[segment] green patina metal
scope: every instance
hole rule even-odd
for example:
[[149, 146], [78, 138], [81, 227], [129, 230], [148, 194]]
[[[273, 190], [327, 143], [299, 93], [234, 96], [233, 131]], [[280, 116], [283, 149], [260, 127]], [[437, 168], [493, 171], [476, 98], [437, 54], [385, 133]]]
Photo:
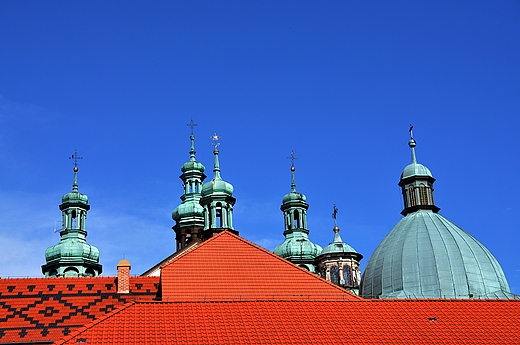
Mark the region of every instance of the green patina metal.
[[351, 253], [358, 254], [354, 248], [343, 241], [339, 233], [340, 230], [338, 226], [335, 226], [333, 230], [334, 232], [334, 238], [332, 242], [324, 248], [320, 254], [321, 255], [329, 254], [344, 253]]
[[98, 276], [102, 271], [102, 267], [99, 263], [99, 250], [95, 246], [89, 245], [86, 241], [87, 232], [86, 229], [86, 223], [87, 213], [90, 208], [87, 195], [83, 194], [78, 191], [77, 175], [78, 169], [76, 165], [74, 168], [74, 180], [71, 192], [63, 195], [62, 202], [59, 207], [62, 212], [62, 228], [60, 232], [61, 239], [59, 243], [48, 248], [45, 254], [46, 260], [46, 264], [42, 266], [42, 271], [45, 277], [89, 276]]
[[291, 157], [293, 163], [291, 167], [292, 180], [291, 181], [291, 192], [285, 195], [282, 201], [281, 210], [284, 214], [284, 219], [285, 229], [284, 233], [285, 239], [283, 243], [279, 245], [274, 249], [274, 253], [292, 262], [313, 272], [316, 272], [315, 259], [322, 251], [322, 247], [310, 241], [308, 237], [309, 231], [307, 228], [307, 218], [306, 213], [309, 206], [306, 202], [306, 196], [296, 191], [294, 158], [294, 152]]
[[204, 225], [203, 209], [199, 202], [201, 197], [202, 181], [207, 177], [204, 173], [205, 169], [204, 165], [196, 160], [194, 142], [195, 138], [192, 134], [190, 137], [191, 142], [190, 157], [189, 161], [183, 164], [181, 168], [182, 174], [180, 177], [182, 179], [184, 188], [184, 193], [181, 197], [181, 204], [173, 210], [172, 217], [176, 222], [178, 227], [187, 226], [194, 226], [203, 227]]
[[236, 200], [233, 196], [234, 189], [232, 185], [221, 178], [220, 171], [218, 143], [219, 136], [215, 133], [212, 137], [214, 141], [213, 145], [214, 147], [214, 170], [213, 168], [214, 175], [213, 179], [202, 186], [200, 203], [204, 210], [204, 231], [212, 234], [223, 229], [233, 230], [233, 221], [232, 217], [233, 207]]
[[415, 151], [415, 142], [412, 137], [409, 143], [412, 152], [412, 164], [408, 165], [403, 172], [399, 183], [403, 192], [405, 207], [402, 213], [405, 217], [397, 224], [378, 246], [368, 262], [361, 281], [361, 296], [368, 298], [516, 298], [511, 293], [505, 275], [497, 260], [485, 246], [465, 231], [437, 213], [439, 209], [433, 202], [433, 184], [435, 180], [427, 168], [416, 162]]
[[[192, 132], [190, 137], [191, 145], [189, 161], [183, 164], [181, 168], [182, 174], [180, 178], [183, 182], [184, 192], [181, 198], [181, 204], [172, 211], [172, 218], [176, 223], [173, 228], [176, 234], [177, 250], [181, 249], [188, 245], [197, 237], [204, 227], [204, 209], [200, 204], [202, 184], [206, 176], [204, 173], [205, 169], [204, 165], [196, 160], [195, 143], [195, 138]], [[190, 125], [194, 126], [193, 121]]]

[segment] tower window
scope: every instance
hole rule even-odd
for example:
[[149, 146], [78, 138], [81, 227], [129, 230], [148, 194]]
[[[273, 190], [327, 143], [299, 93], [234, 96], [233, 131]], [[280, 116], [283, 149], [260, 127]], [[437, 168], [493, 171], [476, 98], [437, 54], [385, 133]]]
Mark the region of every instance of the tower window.
[[428, 205], [428, 197], [426, 187], [423, 185], [422, 184], [419, 188], [420, 204], [423, 205]]
[[409, 206], [411, 207], [416, 206], [416, 200], [415, 191], [414, 187], [410, 187], [408, 190], [409, 202], [410, 202]]
[[344, 266], [343, 268], [343, 272], [345, 284], [347, 286], [352, 286], [352, 276], [351, 271], [349, 266]]
[[300, 221], [299, 214], [298, 210], [296, 210], [294, 211], [293, 228], [300, 228]]
[[335, 267], [332, 267], [330, 271], [331, 273], [331, 282], [337, 285], [339, 285], [339, 271], [338, 267], [334, 266]]
[[216, 206], [216, 226], [217, 228], [221, 228], [223, 223], [222, 220], [223, 214], [222, 205], [221, 203], [217, 203]]

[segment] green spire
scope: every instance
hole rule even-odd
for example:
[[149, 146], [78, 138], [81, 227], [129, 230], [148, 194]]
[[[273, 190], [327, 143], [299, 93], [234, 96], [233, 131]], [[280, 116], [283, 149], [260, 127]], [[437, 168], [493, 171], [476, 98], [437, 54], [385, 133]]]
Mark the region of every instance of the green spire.
[[307, 228], [307, 222], [306, 213], [309, 206], [306, 202], [306, 195], [296, 192], [295, 173], [294, 161], [298, 159], [294, 156], [294, 152], [291, 152], [291, 156], [287, 157], [291, 162], [291, 192], [285, 195], [282, 201], [281, 210], [284, 214], [284, 220], [285, 228], [284, 233], [285, 239], [283, 243], [279, 245], [274, 249], [274, 253], [315, 273], [316, 269], [314, 263], [315, 257], [319, 255], [322, 249], [320, 246], [311, 242], [308, 237], [309, 231]]
[[235, 203], [236, 199], [232, 196], [234, 189], [232, 185], [222, 179], [220, 174], [219, 153], [218, 149], [220, 136], [215, 133], [210, 137], [213, 141], [214, 167], [214, 176], [212, 180], [203, 185], [202, 190], [200, 204], [204, 207], [205, 223], [204, 228], [205, 238], [209, 238], [213, 234], [219, 232], [224, 229], [237, 233], [233, 228], [232, 215], [233, 207]]
[[187, 125], [191, 127], [191, 133], [190, 137], [191, 147], [189, 153], [189, 161], [184, 164], [181, 168], [182, 174], [180, 178], [183, 182], [184, 192], [181, 198], [181, 204], [174, 209], [172, 213], [172, 218], [176, 223], [173, 229], [176, 235], [177, 250], [184, 248], [194, 240], [202, 230], [204, 226], [204, 222], [203, 209], [199, 202], [201, 197], [202, 182], [207, 176], [204, 174], [205, 168], [203, 164], [196, 161], [195, 141], [195, 137], [193, 133], [193, 128], [198, 125], [192, 121]]
[[82, 158], [77, 156], [77, 151], [69, 158], [74, 159], [74, 180], [71, 192], [62, 196], [62, 203], [59, 207], [62, 212], [62, 228], [60, 232], [61, 241], [57, 244], [48, 248], [45, 254], [46, 260], [46, 264], [42, 266], [42, 271], [46, 277], [59, 277], [96, 276], [101, 273], [102, 267], [99, 263], [99, 250], [95, 246], [89, 245], [86, 241], [87, 232], [86, 227], [87, 212], [90, 208], [87, 195], [79, 193], [78, 189], [77, 176], [78, 171], [77, 160]]

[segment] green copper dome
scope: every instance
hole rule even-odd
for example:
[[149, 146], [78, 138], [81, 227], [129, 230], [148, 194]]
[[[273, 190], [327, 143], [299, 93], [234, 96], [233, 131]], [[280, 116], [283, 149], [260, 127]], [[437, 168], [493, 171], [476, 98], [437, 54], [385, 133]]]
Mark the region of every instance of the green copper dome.
[[182, 219], [193, 217], [203, 217], [203, 213], [204, 209], [199, 203], [200, 196], [197, 198], [193, 198], [193, 200], [187, 200], [186, 202], [182, 203], [172, 211], [172, 219], [179, 222]]
[[323, 249], [320, 255], [334, 253], [357, 253], [354, 248], [349, 245], [342, 240], [340, 235], [339, 232], [339, 227], [335, 226], [334, 229], [334, 233], [335, 233], [333, 241]]
[[72, 191], [62, 196], [62, 204], [79, 204], [88, 205], [88, 196], [79, 192], [78, 189], [77, 176], [77, 172], [78, 170], [76, 166], [74, 169], [74, 180], [73, 184]]
[[[77, 175], [78, 169], [76, 165], [74, 168], [74, 180], [71, 192], [63, 195], [62, 202], [59, 207], [62, 213], [62, 228], [60, 232], [60, 242], [48, 248], [45, 253], [46, 264], [42, 265], [42, 273], [47, 277], [63, 277], [96, 276], [102, 272], [102, 267], [99, 263], [99, 252], [98, 248], [87, 243], [86, 238], [87, 234], [86, 227], [87, 213], [90, 209], [87, 195], [78, 192]], [[76, 151], [72, 157], [77, 157]], [[75, 158], [75, 166], [77, 162]]]
[[312, 260], [322, 252], [322, 247], [318, 245], [313, 243], [308, 239], [307, 234], [300, 232], [294, 232], [291, 237], [287, 236], [286, 240], [281, 244], [275, 247], [274, 253], [290, 261], [296, 262], [300, 260]]
[[194, 141], [195, 138], [193, 134], [190, 137], [191, 142], [190, 157], [189, 161], [188, 161], [182, 165], [181, 170], [184, 173], [192, 172], [196, 173], [198, 172], [199, 174], [204, 172], [205, 168], [203, 164], [197, 161], [196, 160], [195, 152]]
[[430, 170], [425, 166], [419, 163], [417, 163], [414, 149], [416, 145], [414, 138], [409, 141], [409, 145], [412, 150], [412, 164], [407, 165], [401, 174], [400, 179], [403, 180], [411, 177], [418, 176], [428, 177], [432, 177]]
[[437, 213], [430, 210], [420, 210], [409, 214], [401, 220], [379, 245], [368, 262], [363, 275], [361, 285], [361, 296], [368, 298], [391, 298], [395, 297], [408, 298], [503, 298], [512, 297], [505, 275], [497, 260], [486, 247], [465, 231]]
[[214, 164], [214, 176], [212, 180], [206, 183], [202, 186], [202, 190], [201, 195], [203, 197], [209, 196], [213, 194], [223, 194], [228, 196], [232, 196], [234, 189], [232, 185], [221, 178], [220, 173], [219, 161], [218, 156], [219, 152], [216, 147], [214, 150], [215, 163]]
[[368, 262], [361, 281], [361, 295], [366, 298], [513, 298], [503, 271], [497, 260], [485, 246], [465, 231], [437, 213], [440, 209], [433, 203], [433, 184], [435, 180], [428, 169], [415, 161], [415, 142], [412, 137], [409, 143], [412, 152], [412, 164], [407, 166], [399, 182], [404, 199], [404, 209], [401, 213], [405, 216], [391, 231], [378, 246]]
[[64, 238], [61, 242], [55, 245], [48, 248], [45, 253], [46, 261], [49, 263], [55, 260], [67, 261], [67, 259], [74, 261], [80, 259], [97, 263], [99, 262], [99, 251], [97, 247], [88, 244], [84, 239], [78, 238], [74, 238], [67, 240]]

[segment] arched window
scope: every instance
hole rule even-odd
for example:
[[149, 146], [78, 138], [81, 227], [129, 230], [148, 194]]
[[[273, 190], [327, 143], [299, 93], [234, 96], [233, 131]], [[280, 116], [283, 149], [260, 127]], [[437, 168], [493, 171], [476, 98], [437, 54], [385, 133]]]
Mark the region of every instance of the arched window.
[[293, 216], [294, 217], [293, 224], [293, 228], [300, 228], [300, 223], [299, 214], [298, 210], [295, 210]]
[[415, 191], [413, 186], [411, 186], [408, 190], [410, 203], [410, 207], [416, 206], [416, 200]]
[[337, 285], [339, 285], [339, 271], [338, 267], [334, 266], [333, 266], [330, 271], [331, 273], [331, 282]]
[[79, 276], [79, 272], [76, 268], [72, 267], [68, 267], [64, 272], [64, 276], [67, 277], [77, 277]]
[[352, 286], [352, 277], [351, 270], [349, 266], [344, 266], [343, 269], [343, 274], [346, 287], [347, 286]]
[[427, 190], [425, 186], [424, 185], [420, 185], [419, 189], [420, 203], [422, 205], [428, 205], [428, 199]]
[[216, 226], [217, 228], [221, 228], [223, 223], [223, 218], [222, 220], [223, 214], [222, 205], [221, 203], [217, 203], [216, 206]]

